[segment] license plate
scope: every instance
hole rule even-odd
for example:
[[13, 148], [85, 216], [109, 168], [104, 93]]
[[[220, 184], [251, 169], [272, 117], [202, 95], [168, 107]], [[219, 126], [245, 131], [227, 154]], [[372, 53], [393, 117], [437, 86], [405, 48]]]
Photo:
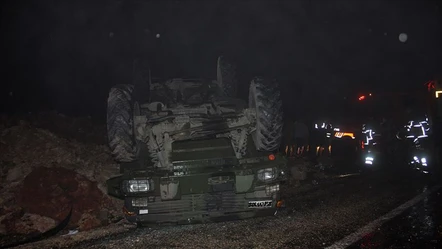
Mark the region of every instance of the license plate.
[[272, 200], [267, 200], [265, 201], [249, 201], [248, 204], [248, 208], [271, 208], [272, 206]]
[[142, 210], [139, 210], [139, 214], [141, 215], [142, 214], [148, 214], [148, 210], [146, 209]]

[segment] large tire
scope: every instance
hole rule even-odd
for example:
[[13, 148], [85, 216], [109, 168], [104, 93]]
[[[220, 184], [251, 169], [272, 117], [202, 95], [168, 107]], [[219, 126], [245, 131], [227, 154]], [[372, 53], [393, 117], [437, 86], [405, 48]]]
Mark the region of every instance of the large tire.
[[219, 58], [218, 56], [217, 67], [217, 81], [222, 91], [225, 96], [235, 98], [237, 94], [237, 88], [236, 69], [234, 65], [230, 63], [222, 56], [220, 56]]
[[256, 78], [250, 83], [249, 94], [249, 108], [256, 110], [256, 130], [252, 133], [252, 137], [257, 150], [260, 151], [275, 151], [279, 149], [282, 139], [283, 117], [282, 104], [280, 91], [276, 81], [268, 81], [260, 78]]
[[108, 99], [107, 116], [107, 130], [109, 146], [114, 159], [118, 162], [122, 163], [135, 161], [137, 159], [138, 149], [134, 134], [133, 111], [133, 100], [132, 93], [134, 88], [133, 85], [118, 85], [112, 88], [111, 88]]

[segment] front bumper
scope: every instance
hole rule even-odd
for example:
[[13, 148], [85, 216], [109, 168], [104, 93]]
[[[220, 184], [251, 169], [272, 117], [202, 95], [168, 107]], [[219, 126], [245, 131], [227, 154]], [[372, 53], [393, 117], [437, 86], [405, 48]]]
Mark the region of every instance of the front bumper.
[[[266, 156], [267, 161], [260, 160], [260, 158], [249, 158], [235, 167], [230, 166], [225, 168], [218, 167], [216, 172], [212, 169], [204, 172], [205, 168], [201, 168], [199, 172], [180, 175], [172, 175], [166, 172], [152, 171], [154, 172], [139, 171], [127, 172], [123, 175], [112, 178], [107, 181], [109, 195], [125, 200], [124, 211], [127, 219], [132, 222], [143, 223], [200, 223], [230, 219], [242, 219], [274, 213], [282, 204], [280, 197], [280, 184], [285, 180], [286, 160], [282, 158], [269, 162]], [[123, 187], [128, 180], [137, 180], [141, 178], [149, 178], [150, 186], [146, 192], [131, 193]], [[265, 178], [272, 174], [274, 178]]]
[[262, 192], [240, 193], [231, 192], [182, 195], [181, 199], [164, 201], [159, 200], [154, 202], [149, 202], [147, 206], [143, 207], [135, 207], [131, 204], [134, 198], [130, 197], [125, 199], [125, 211], [127, 220], [141, 224], [156, 223], [169, 223], [182, 224], [203, 223], [243, 219], [274, 214], [277, 209], [282, 203], [279, 198], [279, 192], [273, 194], [269, 196], [263, 196]]

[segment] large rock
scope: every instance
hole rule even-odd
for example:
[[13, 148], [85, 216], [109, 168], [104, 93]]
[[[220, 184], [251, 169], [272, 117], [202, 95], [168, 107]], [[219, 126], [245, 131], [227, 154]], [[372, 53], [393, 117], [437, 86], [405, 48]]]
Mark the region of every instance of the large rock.
[[[98, 189], [97, 184], [71, 170], [58, 167], [47, 168], [43, 167], [34, 170], [24, 180], [22, 189], [16, 195], [17, 204], [23, 208], [28, 212], [50, 218], [59, 222], [65, 218], [71, 207], [73, 208], [70, 225], [72, 227], [76, 227], [80, 225], [78, 221], [87, 222], [89, 225], [83, 225], [83, 230], [91, 229], [100, 226], [101, 222], [94, 222], [99, 219], [98, 217], [101, 210], [112, 205], [108, 197], [106, 196]], [[92, 220], [94, 221], [87, 221], [87, 219]]]
[[15, 233], [22, 234], [28, 234], [34, 232], [38, 232], [42, 233], [56, 226], [56, 222], [55, 220], [48, 217], [41, 216], [36, 214], [32, 214], [26, 213], [21, 219], [15, 222]]
[[69, 228], [86, 230], [112, 222], [122, 215], [121, 211], [122, 201], [109, 197], [106, 193], [105, 180], [119, 173], [118, 167], [113, 160], [105, 143], [105, 127], [91, 125], [88, 119], [70, 118], [52, 113], [45, 115], [36, 115], [32, 117], [7, 118], [1, 117], [0, 130], [0, 232], [11, 234], [16, 233], [39, 232], [49, 229], [64, 219], [72, 206], [73, 210]]

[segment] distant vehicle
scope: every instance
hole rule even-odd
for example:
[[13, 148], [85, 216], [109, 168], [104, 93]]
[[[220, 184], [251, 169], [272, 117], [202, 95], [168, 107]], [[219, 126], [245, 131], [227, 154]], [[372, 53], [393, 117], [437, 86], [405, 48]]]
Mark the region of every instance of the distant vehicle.
[[315, 156], [319, 163], [334, 170], [349, 172], [359, 171], [359, 166], [358, 164], [361, 150], [360, 148], [361, 130], [359, 124], [346, 115], [342, 116], [337, 113], [334, 116], [329, 122], [323, 122], [315, 123], [312, 131], [312, 135], [314, 138], [310, 146], [314, 150]]
[[149, 73], [141, 85], [117, 85], [110, 90], [108, 101], [107, 124], [109, 146], [116, 161], [120, 163], [121, 175], [108, 180], [108, 191], [110, 195], [123, 199], [126, 218], [130, 221], [142, 224], [149, 223], [187, 223], [216, 221], [224, 219], [239, 219], [274, 213], [276, 209], [282, 206], [279, 187], [281, 182], [285, 177], [286, 159], [276, 152], [281, 144], [283, 120], [282, 105], [277, 82], [257, 77], [250, 82], [248, 103], [236, 97], [237, 86], [234, 67], [223, 58], [218, 57], [217, 80], [189, 79], [152, 80]]
[[325, 110], [327, 118], [318, 117], [312, 128], [312, 144], [309, 146], [312, 147], [319, 164], [327, 166], [333, 170], [349, 172], [360, 171], [361, 135], [361, 128], [364, 114], [358, 112], [357, 103], [357, 95], [355, 95], [356, 99], [342, 96], [334, 99], [329, 102], [333, 103]]

